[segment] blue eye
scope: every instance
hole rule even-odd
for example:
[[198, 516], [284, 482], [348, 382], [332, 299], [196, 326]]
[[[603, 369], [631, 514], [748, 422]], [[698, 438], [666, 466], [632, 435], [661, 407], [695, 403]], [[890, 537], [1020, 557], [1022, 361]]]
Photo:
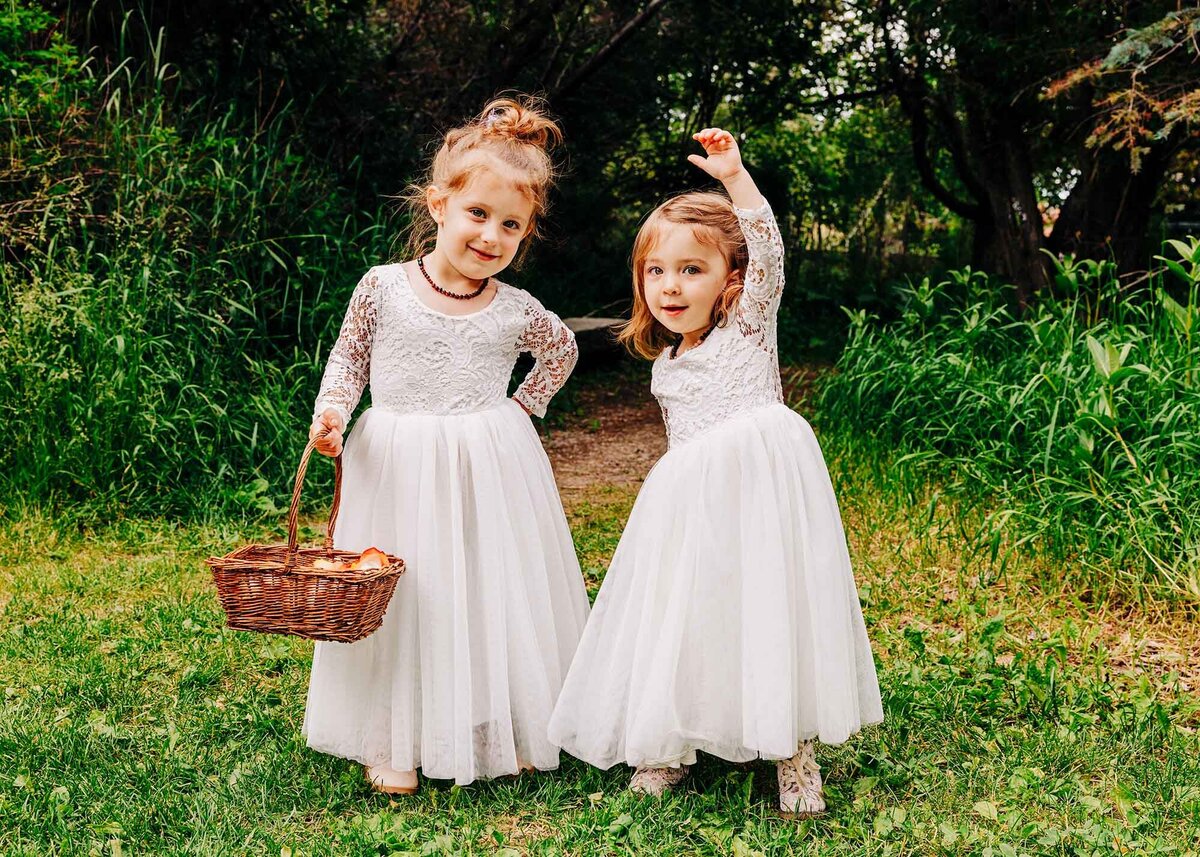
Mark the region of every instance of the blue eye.
[[657, 266], [651, 266], [647, 268], [647, 274], [653, 276], [657, 276], [662, 274], [662, 269]]
[[508, 220], [505, 224], [507, 228], [511, 229], [516, 230], [520, 228], [520, 224], [517, 222], [512, 220]]
[[694, 265], [689, 265], [684, 268], [684, 273], [691, 275], [695, 275], [701, 273], [700, 269]]

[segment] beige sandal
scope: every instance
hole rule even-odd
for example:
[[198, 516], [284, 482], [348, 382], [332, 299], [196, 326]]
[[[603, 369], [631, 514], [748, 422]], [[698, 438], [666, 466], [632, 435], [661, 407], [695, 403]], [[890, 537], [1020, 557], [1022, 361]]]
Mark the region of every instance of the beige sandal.
[[629, 788], [631, 792], [656, 797], [662, 796], [665, 792], [673, 789], [681, 783], [689, 771], [689, 765], [680, 765], [676, 767], [653, 767], [641, 766], [637, 767], [631, 779]]
[[815, 742], [810, 740], [801, 743], [799, 752], [791, 758], [777, 761], [777, 775], [779, 790], [779, 809], [784, 815], [799, 819], [809, 818], [823, 814], [826, 810], [820, 768], [815, 759]]
[[397, 771], [385, 765], [365, 766], [364, 772], [373, 789], [379, 792], [390, 795], [412, 795], [418, 791], [418, 780], [416, 771]]

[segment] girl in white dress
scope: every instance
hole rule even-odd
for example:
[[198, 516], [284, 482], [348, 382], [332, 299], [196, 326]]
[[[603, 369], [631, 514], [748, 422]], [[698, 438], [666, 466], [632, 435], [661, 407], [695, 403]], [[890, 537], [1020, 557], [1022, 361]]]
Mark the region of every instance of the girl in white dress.
[[809, 423], [784, 404], [777, 358], [776, 315], [783, 285], [782, 242], [770, 209], [744, 167], [734, 137], [718, 128], [694, 135], [708, 154], [688, 159], [722, 182], [728, 195], [689, 192], [655, 209], [643, 224], [633, 249], [634, 311], [620, 338], [641, 354], [654, 359], [652, 389], [662, 408], [670, 447], [646, 479], [612, 560], [550, 723], [550, 739], [569, 752], [603, 769], [620, 762], [636, 767], [630, 788], [655, 795], [680, 782], [700, 750], [739, 763], [759, 757], [777, 760], [780, 809], [803, 816], [825, 810], [813, 739], [840, 744], [863, 725], [883, 720], [876, 675], [832, 485]]
[[[560, 131], [531, 101], [502, 99], [489, 104], [477, 119], [447, 134], [424, 184], [417, 186], [412, 213], [437, 237], [432, 251], [411, 261], [371, 268], [356, 287], [322, 381], [310, 435], [329, 428], [317, 449], [330, 456], [341, 452], [342, 434], [369, 380], [372, 402], [345, 441], [343, 503], [333, 540], [338, 549], [359, 551], [373, 545], [407, 562], [379, 631], [358, 643], [316, 643], [303, 730], [310, 748], [363, 763], [374, 788], [397, 795], [416, 791], [418, 767], [429, 778], [453, 778], [457, 783], [558, 766], [559, 748], [547, 739], [547, 722], [586, 619], [589, 604], [551, 468], [528, 414], [544, 415], [548, 401], [565, 382], [578, 356], [572, 332], [527, 292], [493, 279], [515, 259], [543, 212], [553, 173], [548, 153]], [[510, 399], [506, 390], [520, 351], [532, 351], [537, 363]]]

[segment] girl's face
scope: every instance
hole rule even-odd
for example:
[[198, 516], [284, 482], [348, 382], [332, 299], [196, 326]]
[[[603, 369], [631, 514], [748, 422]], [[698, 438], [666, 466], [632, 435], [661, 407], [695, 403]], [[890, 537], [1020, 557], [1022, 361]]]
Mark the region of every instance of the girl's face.
[[462, 190], [445, 195], [430, 196], [429, 209], [438, 227], [436, 249], [464, 277], [478, 281], [495, 275], [507, 267], [515, 257], [522, 240], [529, 232], [533, 222], [534, 203], [512, 180], [494, 169], [479, 170]]
[[669, 330], [687, 337], [697, 337], [710, 327], [713, 308], [719, 296], [735, 277], [718, 246], [697, 240], [694, 225], [667, 223], [662, 225], [657, 242], [642, 263], [641, 275], [646, 303], [653, 317]]

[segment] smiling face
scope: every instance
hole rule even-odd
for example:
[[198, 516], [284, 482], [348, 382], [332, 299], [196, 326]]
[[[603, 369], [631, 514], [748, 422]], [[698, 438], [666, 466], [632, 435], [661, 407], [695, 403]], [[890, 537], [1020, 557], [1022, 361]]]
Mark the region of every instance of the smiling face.
[[432, 191], [429, 196], [429, 209], [437, 226], [436, 251], [460, 274], [467, 279], [478, 280], [493, 276], [508, 267], [516, 256], [522, 240], [533, 227], [534, 202], [506, 169], [482, 165], [460, 190], [445, 194]]
[[682, 335], [689, 344], [700, 337], [712, 323], [714, 305], [727, 286], [737, 278], [737, 272], [732, 272], [715, 238], [707, 234], [710, 230], [706, 226], [684, 223], [662, 223], [654, 244], [641, 263], [639, 272], [647, 307], [654, 318], [671, 332]]

